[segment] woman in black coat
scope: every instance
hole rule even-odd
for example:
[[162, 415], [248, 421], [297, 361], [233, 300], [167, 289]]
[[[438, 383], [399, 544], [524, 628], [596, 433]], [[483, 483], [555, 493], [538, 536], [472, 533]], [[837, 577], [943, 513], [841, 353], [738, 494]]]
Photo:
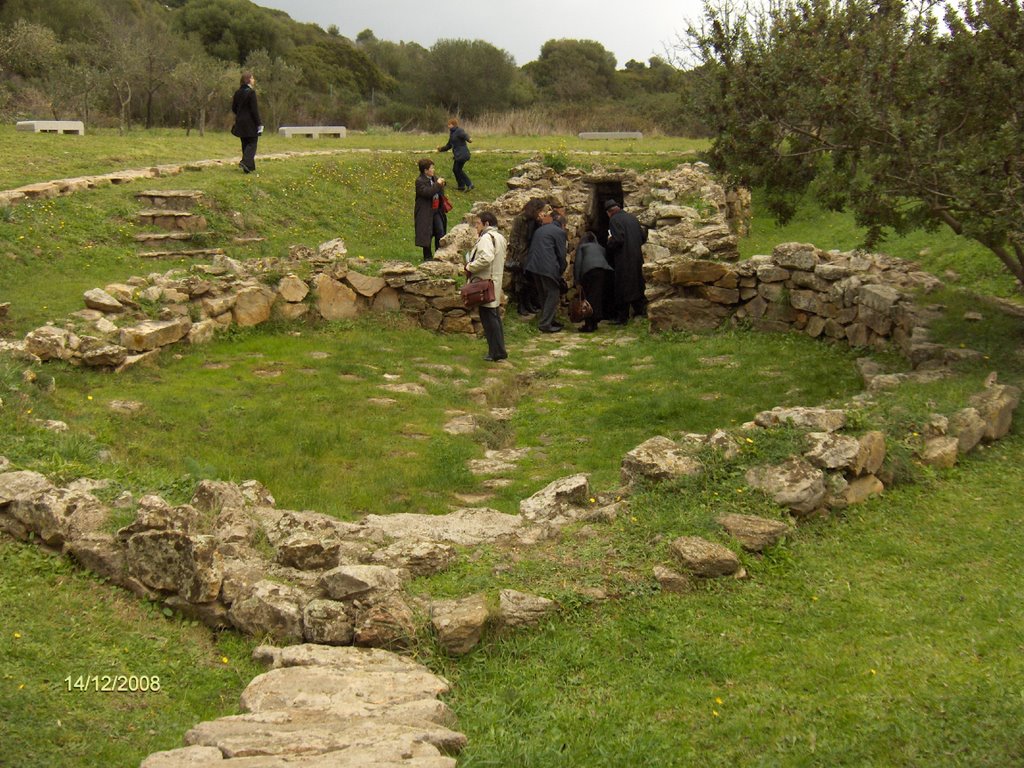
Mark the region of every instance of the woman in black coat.
[[582, 237], [576, 251], [573, 268], [575, 285], [581, 289], [593, 310], [592, 316], [586, 318], [579, 330], [583, 332], [592, 332], [596, 330], [600, 321], [604, 316], [604, 300], [606, 276], [614, 270], [607, 260], [605, 249], [598, 242], [593, 232], [587, 231]]
[[236, 118], [230, 133], [241, 139], [242, 158], [239, 165], [246, 174], [255, 171], [255, 156], [259, 137], [263, 131], [263, 124], [259, 113], [256, 94], [254, 87], [255, 79], [251, 72], [242, 73], [239, 89], [235, 93], [232, 100], [232, 110]]
[[432, 240], [438, 249], [441, 238], [446, 234], [447, 218], [443, 208], [445, 179], [436, 177], [434, 163], [429, 158], [422, 158], [418, 163], [420, 174], [415, 183], [415, 204], [414, 208], [415, 244], [422, 248], [424, 262], [432, 259], [431, 246]]
[[449, 140], [445, 145], [438, 147], [438, 151], [443, 152], [451, 150], [453, 154], [453, 174], [458, 184], [457, 191], [468, 191], [473, 189], [474, 185], [463, 169], [465, 164], [470, 158], [470, 152], [467, 144], [472, 141], [465, 130], [460, 127], [457, 118], [452, 118], [448, 120]]

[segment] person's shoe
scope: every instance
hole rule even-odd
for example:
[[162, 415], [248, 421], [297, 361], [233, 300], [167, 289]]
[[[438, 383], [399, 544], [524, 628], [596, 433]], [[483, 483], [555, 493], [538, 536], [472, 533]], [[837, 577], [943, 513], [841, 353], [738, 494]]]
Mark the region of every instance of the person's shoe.
[[498, 362], [507, 359], [508, 354], [500, 356], [494, 357], [490, 355], [486, 355], [483, 359], [488, 362]]
[[592, 327], [584, 325], [576, 329], [581, 333], [591, 333], [597, 331], [596, 327]]
[[560, 330], [564, 329], [564, 325], [556, 321], [551, 324], [551, 327], [556, 328]]
[[250, 173], [250, 169], [242, 162], [239, 162], [239, 166], [241, 170], [245, 173]]
[[457, 186], [456, 191], [460, 192], [464, 192], [467, 191], [467, 188], [462, 187], [458, 187]]
[[612, 319], [605, 321], [611, 325], [623, 326], [627, 325], [628, 321], [626, 320], [615, 318], [617, 319]]
[[475, 190], [475, 185], [471, 184], [463, 190], [461, 191], [472, 191], [474, 188]]
[[562, 326], [554, 326], [547, 326], [539, 327], [539, 331], [546, 333], [557, 333], [563, 330]]

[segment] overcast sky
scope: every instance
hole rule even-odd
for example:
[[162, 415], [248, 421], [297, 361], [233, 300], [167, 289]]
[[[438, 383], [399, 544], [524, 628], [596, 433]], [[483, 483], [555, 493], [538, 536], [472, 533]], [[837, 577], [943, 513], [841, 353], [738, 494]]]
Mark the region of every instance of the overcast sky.
[[412, 0], [363, 0], [359, 2], [335, 0], [254, 0], [258, 5], [283, 10], [296, 21], [317, 23], [325, 29], [333, 23], [346, 38], [354, 39], [360, 31], [370, 28], [378, 39], [419, 43], [428, 48], [440, 38], [481, 39], [508, 51], [519, 66], [536, 59], [544, 42], [550, 39], [570, 38], [596, 40], [615, 55], [619, 69], [631, 58], [645, 63], [653, 55], [665, 56], [666, 47], [671, 47], [690, 21], [699, 19], [701, 0], [540, 0], [477, 1], [465, 3]]

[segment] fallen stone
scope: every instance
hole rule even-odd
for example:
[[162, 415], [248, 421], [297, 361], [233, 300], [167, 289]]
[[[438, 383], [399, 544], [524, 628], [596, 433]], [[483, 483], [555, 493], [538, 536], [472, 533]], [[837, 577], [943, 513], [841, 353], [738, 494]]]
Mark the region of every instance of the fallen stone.
[[705, 578], [716, 578], [734, 574], [740, 567], [739, 558], [728, 548], [720, 544], [698, 537], [682, 536], [670, 543], [670, 551], [689, 572], [698, 577]]
[[732, 536], [738, 541], [745, 550], [759, 553], [775, 545], [792, 530], [791, 526], [784, 522], [750, 515], [728, 514], [717, 518], [717, 522]]

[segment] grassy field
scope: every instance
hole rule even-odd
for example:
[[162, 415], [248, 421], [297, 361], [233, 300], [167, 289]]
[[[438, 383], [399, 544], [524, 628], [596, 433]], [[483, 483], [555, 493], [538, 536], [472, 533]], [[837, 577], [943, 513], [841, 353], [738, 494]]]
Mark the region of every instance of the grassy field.
[[[947, 307], [937, 340], [980, 350], [987, 360], [949, 381], [904, 387], [855, 413], [855, 428], [891, 430], [891, 463], [902, 483], [866, 506], [807, 525], [765, 557], [743, 556], [749, 580], [708, 585], [683, 597], [660, 594], [650, 574], [674, 536], [698, 533], [723, 540], [712, 519], [725, 511], [780, 515], [766, 500], [741, 491], [744, 467], [792, 453], [799, 437], [784, 430], [761, 434], [734, 461], [710, 463], [704, 477], [644, 491], [613, 524], [583, 526], [531, 553], [481, 550], [445, 574], [415, 582], [413, 591], [438, 598], [513, 587], [560, 600], [563, 615], [536, 632], [497, 636], [463, 660], [449, 660], [424, 636], [415, 655], [457, 683], [450, 700], [470, 741], [463, 766], [948, 766], [1024, 764], [1019, 724], [1024, 713], [1024, 578], [1014, 566], [1023, 543], [1024, 431], [939, 473], [913, 462], [914, 436], [933, 413], [958, 409], [991, 369], [1010, 382], [1024, 381], [1023, 324], [982, 301], [975, 293], [1014, 294], [995, 261], [938, 233], [894, 242], [893, 251], [940, 273], [955, 268], [960, 281], [924, 300]], [[485, 491], [465, 463], [493, 446], [531, 449], [487, 503], [510, 513], [522, 497], [566, 473], [589, 471], [597, 491], [615, 488], [620, 455], [648, 436], [730, 427], [773, 405], [845, 402], [860, 390], [853, 352], [802, 337], [731, 332], [648, 336], [641, 325], [603, 331], [570, 348], [510, 316], [506, 326], [513, 364], [486, 368], [480, 339], [437, 337], [393, 319], [240, 331], [162, 360], [160, 367], [115, 377], [49, 364], [27, 379], [20, 364], [0, 358], [0, 456], [63, 481], [83, 476], [112, 478], [106, 494], [155, 492], [183, 502], [201, 477], [264, 481], [283, 508], [309, 508], [350, 519], [368, 512], [445, 511], [461, 495]], [[235, 711], [238, 694], [255, 672], [247, 660], [252, 641], [199, 628], [115, 591], [31, 547], [3, 540], [0, 544], [0, 761], [25, 766], [130, 766], [150, 751], [175, 747], [191, 723]], [[415, 159], [434, 136], [355, 135], [344, 145], [400, 150], [267, 162], [254, 179], [227, 167], [145, 182], [145, 187], [203, 189], [213, 244], [244, 260], [340, 237], [370, 265], [385, 259], [417, 260], [409, 226]], [[131, 239], [138, 187], [129, 184], [0, 211], [0, 301], [13, 305], [5, 330], [14, 335], [80, 308], [82, 290], [171, 266], [139, 259]], [[0, 128], [0, 186], [236, 153], [234, 138], [158, 133], [31, 136]], [[744, 254], [769, 252], [775, 242], [798, 240], [846, 250], [860, 237], [850, 220], [807, 208], [785, 229], [756, 216]], [[696, 144], [660, 139], [612, 146], [614, 157], [568, 154], [574, 163], [671, 167]], [[159, 676], [169, 684], [158, 693], [117, 695], [67, 690], [67, 676], [114, 673]], [[519, 153], [478, 153], [469, 167], [480, 200], [499, 196]], [[594, 148], [576, 139], [494, 137], [492, 147], [561, 154]], [[487, 433], [449, 435], [440, 428], [455, 411], [476, 414]], [[267, 137], [261, 152], [334, 145]], [[111, 399], [137, 399], [145, 407], [134, 418], [111, 413]], [[422, 384], [426, 396], [387, 395], [394, 381]], [[37, 417], [64, 419], [72, 431], [57, 435], [37, 427]], [[492, 406], [515, 407], [511, 422], [487, 421]], [[236, 234], [260, 234], [264, 243], [234, 245]], [[981, 309], [983, 320], [965, 324], [963, 313]], [[472, 201], [456, 197], [457, 215]]]

